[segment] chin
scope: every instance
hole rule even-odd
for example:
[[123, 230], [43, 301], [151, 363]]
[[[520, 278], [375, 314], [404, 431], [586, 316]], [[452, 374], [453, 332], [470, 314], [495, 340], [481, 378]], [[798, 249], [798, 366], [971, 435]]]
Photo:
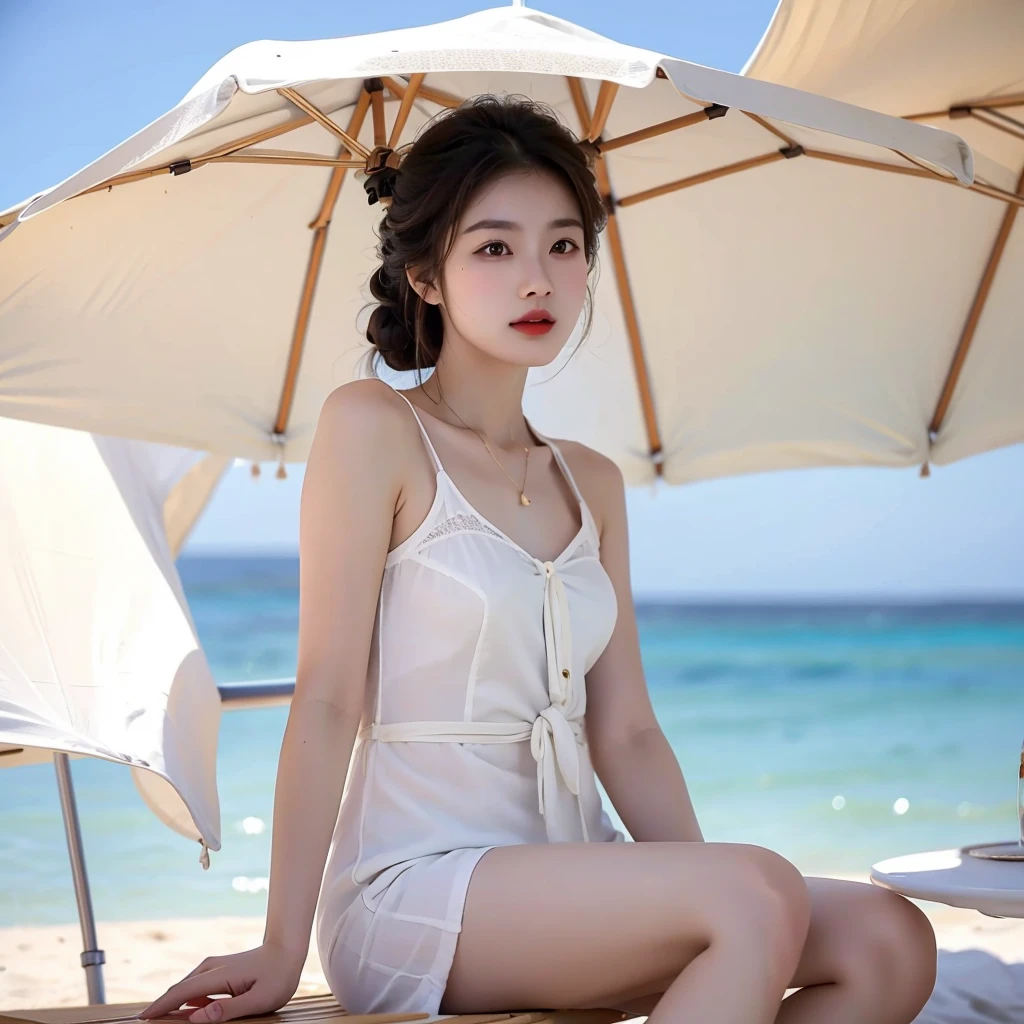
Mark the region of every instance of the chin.
[[[545, 366], [554, 361], [562, 351], [571, 336], [571, 330], [566, 337], [561, 337], [562, 332], [557, 328], [546, 335], [524, 336], [510, 330], [495, 337], [489, 337], [478, 341], [467, 339], [472, 347], [494, 359], [515, 366]], [[509, 334], [514, 336], [509, 340]]]
[[529, 366], [546, 366], [553, 362], [564, 348], [566, 341], [553, 341], [546, 337], [544, 338], [526, 339], [518, 345], [515, 352], [506, 351], [499, 357], [516, 365]]

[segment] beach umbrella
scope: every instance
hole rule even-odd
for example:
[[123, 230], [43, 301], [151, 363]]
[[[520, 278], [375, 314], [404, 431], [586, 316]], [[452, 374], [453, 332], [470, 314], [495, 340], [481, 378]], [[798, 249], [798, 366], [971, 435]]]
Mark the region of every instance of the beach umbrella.
[[[587, 442], [615, 459], [632, 485], [662, 478], [673, 483], [740, 472], [832, 463], [906, 465], [928, 454], [927, 418], [949, 356], [933, 340], [968, 285], [959, 272], [960, 231], [979, 216], [999, 217], [1007, 201], [1004, 187], [972, 182], [972, 153], [957, 135], [624, 44], [540, 11], [513, 5], [423, 27], [308, 42], [260, 41], [240, 47], [219, 61], [173, 109], [62, 183], [0, 216], [0, 414], [253, 459], [304, 460], [325, 394], [354, 376], [367, 345], [357, 322], [374, 264], [376, 205], [369, 205], [360, 175], [410, 139], [432, 115], [478, 93], [520, 93], [547, 103], [596, 151], [595, 174], [612, 216], [602, 239], [594, 330], [569, 363], [531, 369], [524, 405], [541, 430]], [[923, 241], [904, 229], [907, 208], [927, 191], [949, 193], [946, 233]], [[881, 329], [875, 311], [898, 293], [905, 308]], [[903, 272], [879, 280], [875, 269], [898, 258]]]
[[[841, 261], [835, 267], [863, 289], [890, 276], [917, 288], [907, 295], [877, 287], [858, 293], [871, 302], [871, 322], [880, 332], [900, 320], [901, 308], [916, 295], [926, 297], [930, 308], [917, 324], [918, 338], [892, 333], [895, 359], [903, 359], [905, 346], [928, 347], [935, 354], [934, 372], [921, 379], [921, 413], [926, 413], [931, 461], [941, 464], [1024, 439], [1024, 228], [1019, 217], [1024, 181], [1024, 6], [1015, 0], [977, 0], [969, 4], [951, 4], [942, 0], [913, 0], [895, 5], [859, 0], [782, 0], [761, 42], [743, 70], [747, 76], [805, 89], [960, 134], [974, 150], [976, 182], [989, 187], [987, 194], [928, 187], [912, 189], [912, 203], [901, 212], [900, 225], [924, 247], [935, 247], [945, 264], [941, 277], [932, 277], [928, 264], [911, 266], [902, 248], [879, 252], [869, 280]], [[986, 195], [999, 201], [975, 202]]]

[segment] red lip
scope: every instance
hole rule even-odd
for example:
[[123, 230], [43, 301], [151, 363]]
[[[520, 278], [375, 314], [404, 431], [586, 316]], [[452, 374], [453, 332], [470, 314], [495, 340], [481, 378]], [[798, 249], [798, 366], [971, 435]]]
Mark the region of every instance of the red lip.
[[529, 311], [515, 321], [511, 322], [513, 327], [525, 321], [532, 321], [547, 320], [554, 324], [554, 318], [546, 309], [538, 308]]
[[533, 322], [519, 321], [509, 325], [521, 333], [532, 335], [536, 335], [545, 334], [553, 328], [554, 324], [550, 321], [543, 321]]

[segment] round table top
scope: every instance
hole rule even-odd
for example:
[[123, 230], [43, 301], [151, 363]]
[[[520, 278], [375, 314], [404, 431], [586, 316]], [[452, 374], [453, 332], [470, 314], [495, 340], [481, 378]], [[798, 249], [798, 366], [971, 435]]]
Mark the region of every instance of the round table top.
[[950, 849], [907, 855], [888, 859], [873, 865], [870, 876], [873, 883], [913, 898], [922, 899], [975, 910], [995, 917], [1024, 917], [1024, 861], [1005, 861], [976, 858], [961, 849]]

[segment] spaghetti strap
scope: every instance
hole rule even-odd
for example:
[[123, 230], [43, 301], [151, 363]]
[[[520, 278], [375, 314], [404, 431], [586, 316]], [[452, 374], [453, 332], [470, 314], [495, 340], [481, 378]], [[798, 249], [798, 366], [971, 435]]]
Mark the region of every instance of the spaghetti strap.
[[[527, 425], [536, 438], [541, 441], [551, 449], [557, 464], [569, 484], [577, 502], [583, 504], [583, 498], [565, 458], [557, 444], [549, 438], [541, 433], [527, 420]], [[446, 472], [414, 404], [398, 389], [392, 389], [407, 403], [414, 416], [437, 471]]]
[[392, 388], [409, 406], [415, 418], [435, 466], [437, 472], [444, 472], [444, 467], [431, 441], [424, 425], [413, 403], [399, 389]]
[[527, 420], [530, 431], [550, 448], [561, 471], [569, 484], [577, 502], [581, 504], [584, 503], [582, 495], [569, 468], [568, 463], [557, 444], [548, 437], [541, 433]]

